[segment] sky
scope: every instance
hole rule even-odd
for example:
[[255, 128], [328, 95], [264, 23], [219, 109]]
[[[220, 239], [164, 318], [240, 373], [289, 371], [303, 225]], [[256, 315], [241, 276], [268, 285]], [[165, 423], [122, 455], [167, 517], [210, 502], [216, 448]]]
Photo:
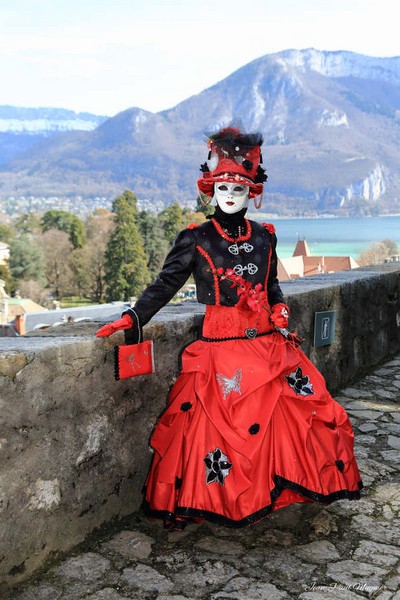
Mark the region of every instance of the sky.
[[377, 57], [400, 56], [400, 36], [398, 32], [397, 0], [44, 0], [0, 0], [0, 105], [35, 107], [58, 107], [110, 116], [128, 108], [137, 107], [153, 112], [167, 109], [213, 85], [244, 65], [264, 55], [292, 48], [299, 49], [312, 47], [321, 50], [346, 50]]

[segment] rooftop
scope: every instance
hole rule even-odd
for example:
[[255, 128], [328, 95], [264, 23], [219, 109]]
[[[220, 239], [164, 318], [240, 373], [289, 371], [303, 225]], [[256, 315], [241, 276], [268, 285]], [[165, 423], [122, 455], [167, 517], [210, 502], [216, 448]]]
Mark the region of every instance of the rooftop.
[[329, 273], [335, 273], [339, 271], [354, 269], [360, 265], [350, 256], [312, 256], [308, 245], [305, 239], [303, 240], [298, 240], [292, 256], [288, 258], [278, 259], [278, 279], [281, 281], [314, 275]]

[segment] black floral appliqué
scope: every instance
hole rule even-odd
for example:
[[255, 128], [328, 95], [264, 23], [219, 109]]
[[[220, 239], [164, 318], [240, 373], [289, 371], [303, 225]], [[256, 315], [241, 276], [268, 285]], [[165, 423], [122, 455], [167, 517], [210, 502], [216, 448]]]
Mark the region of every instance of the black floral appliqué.
[[343, 472], [345, 467], [344, 462], [342, 460], [339, 460], [335, 461], [336, 466], [340, 472]]
[[190, 402], [186, 402], [181, 404], [180, 409], [181, 411], [185, 412], [189, 411], [192, 407], [192, 404]]
[[251, 435], [254, 435], [258, 433], [260, 429], [260, 425], [258, 423], [254, 423], [248, 430]]
[[224, 480], [229, 474], [230, 470], [232, 467], [232, 463], [230, 463], [227, 456], [222, 452], [220, 448], [216, 448], [214, 452], [209, 452], [204, 459], [206, 467], [206, 483], [209, 484], [213, 482], [217, 482], [224, 486]]
[[315, 393], [312, 388], [313, 387], [307, 375], [303, 375], [301, 367], [299, 366], [296, 371], [291, 373], [285, 377], [290, 387], [294, 390], [296, 394], [304, 396], [310, 395]]

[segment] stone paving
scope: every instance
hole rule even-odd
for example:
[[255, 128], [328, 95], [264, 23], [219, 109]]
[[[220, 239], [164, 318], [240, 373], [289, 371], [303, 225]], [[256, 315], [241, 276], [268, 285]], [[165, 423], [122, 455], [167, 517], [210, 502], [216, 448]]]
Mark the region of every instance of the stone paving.
[[400, 600], [400, 354], [380, 367], [353, 386], [342, 390], [336, 397], [350, 415], [356, 433], [356, 452], [365, 487], [361, 501], [340, 501], [327, 506], [312, 504], [296, 504], [278, 511], [257, 525], [244, 530], [233, 530], [206, 523], [190, 526], [183, 532], [166, 532], [159, 523], [147, 521], [140, 512], [108, 528], [70, 555], [52, 566], [34, 581], [10, 593], [4, 600], [121, 600], [128, 599], [161, 600], [190, 600], [199, 598], [211, 600], [272, 600], [289, 599], [314, 600], [372, 598], [379, 600]]

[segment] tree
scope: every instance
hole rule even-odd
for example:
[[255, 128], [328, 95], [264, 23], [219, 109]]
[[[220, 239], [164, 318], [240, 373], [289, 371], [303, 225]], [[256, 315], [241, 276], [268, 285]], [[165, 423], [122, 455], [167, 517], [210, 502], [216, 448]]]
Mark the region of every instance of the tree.
[[35, 213], [30, 212], [22, 215], [17, 218], [14, 223], [14, 227], [18, 232], [23, 233], [35, 233], [41, 230], [40, 221], [38, 217]]
[[66, 233], [67, 233], [74, 249], [83, 247], [86, 240], [86, 232], [82, 221], [75, 215], [64, 210], [49, 210], [43, 215], [41, 223], [42, 225], [42, 230], [45, 232], [51, 229], [57, 229]]
[[12, 276], [17, 280], [34, 280], [42, 285], [46, 284], [44, 251], [36, 242], [31, 234], [23, 234], [13, 239], [10, 243], [10, 254], [9, 265]]
[[137, 223], [138, 216], [136, 196], [131, 191], [126, 191], [114, 200], [112, 209], [115, 216], [115, 228], [110, 237], [106, 252], [105, 278], [106, 284], [106, 301], [125, 300], [130, 296], [138, 295], [149, 281], [149, 272], [147, 266], [148, 261]]
[[158, 217], [143, 209], [139, 214], [138, 222], [140, 231], [144, 244], [145, 251], [148, 257], [148, 268], [152, 279], [159, 273], [169, 249], [170, 245], [166, 239], [164, 234], [164, 230]]
[[388, 239], [384, 239], [381, 243], [386, 247], [388, 252], [388, 256], [391, 256], [399, 253], [399, 250], [398, 245], [394, 240]]
[[7, 265], [0, 265], [0, 279], [4, 281], [5, 283], [5, 290], [7, 294], [11, 295], [16, 292], [15, 291], [17, 286], [15, 281]]
[[398, 247], [397, 243], [390, 239], [386, 239], [381, 242], [374, 242], [369, 246], [367, 250], [361, 253], [357, 260], [358, 264], [361, 266], [384, 263], [386, 258], [387, 258], [393, 254], [398, 254]]
[[14, 236], [14, 232], [12, 228], [9, 226], [5, 224], [1, 224], [0, 227], [0, 242], [2, 242], [6, 244], [9, 244], [11, 240], [12, 240]]
[[[106, 274], [105, 267], [106, 260], [105, 255], [105, 249], [101, 246], [104, 240], [100, 240], [101, 245], [94, 240], [89, 240], [83, 250], [86, 256], [88, 273], [87, 295], [93, 302], [100, 303], [104, 302], [105, 296], [105, 286], [106, 288], [105, 277]], [[107, 237], [104, 242], [107, 244]]]
[[201, 201], [199, 195], [196, 200], [196, 212], [200, 212], [207, 216], [213, 213], [215, 208], [216, 207], [209, 205], [211, 204], [203, 204]]
[[22, 298], [28, 298], [41, 305], [44, 306], [48, 303], [48, 293], [45, 289], [39, 282], [32, 280], [23, 280], [19, 282], [18, 289], [20, 294]]
[[82, 250], [84, 253], [87, 261], [88, 275], [88, 288], [87, 293], [90, 299], [95, 302], [100, 303], [104, 301], [105, 291], [105, 266], [106, 260], [105, 255], [108, 243], [111, 233], [115, 226], [113, 213], [104, 209], [96, 209], [88, 218], [86, 222], [87, 242]]
[[70, 260], [73, 247], [68, 237], [67, 233], [54, 229], [50, 229], [44, 233], [41, 239], [45, 255], [46, 271], [46, 276], [48, 283], [52, 290], [57, 300], [60, 300], [67, 295], [71, 293], [74, 283], [72, 271], [70, 265]]
[[165, 233], [165, 237], [170, 245], [173, 243], [177, 235], [184, 227], [183, 212], [180, 206], [176, 201], [167, 207], [162, 211], [159, 216]]
[[[206, 221], [205, 213], [204, 213], [200, 211], [196, 211], [194, 212], [184, 207], [183, 212], [183, 226], [186, 227], [190, 224], [193, 223], [201, 224]], [[212, 208], [212, 210], [210, 214], [214, 212], [214, 208]]]
[[72, 289], [75, 295], [77, 295], [80, 299], [87, 296], [90, 284], [89, 263], [86, 246], [84, 247], [73, 250], [70, 256], [69, 265], [72, 275]]

